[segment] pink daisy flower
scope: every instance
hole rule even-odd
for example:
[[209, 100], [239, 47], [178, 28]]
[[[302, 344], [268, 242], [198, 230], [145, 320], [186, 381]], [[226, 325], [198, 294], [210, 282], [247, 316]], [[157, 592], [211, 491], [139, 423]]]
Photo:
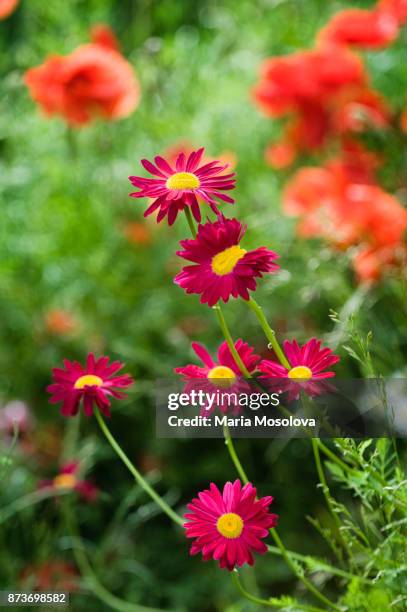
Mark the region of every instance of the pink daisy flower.
[[185, 514], [185, 526], [187, 538], [195, 538], [190, 551], [191, 556], [202, 552], [203, 560], [207, 561], [212, 558], [219, 562], [220, 568], [227, 568], [230, 572], [237, 566], [241, 566], [246, 563], [253, 565], [254, 561], [252, 553], [264, 554], [268, 549], [262, 540], [268, 535], [270, 529], [276, 526], [278, 517], [274, 514], [269, 513], [269, 507], [273, 500], [271, 496], [256, 499], [257, 490], [249, 482], [242, 488], [241, 482], [237, 480], [233, 483], [227, 482], [224, 487], [222, 494], [215, 484], [211, 483], [209, 489], [201, 492], [187, 505], [189, 512]]
[[219, 214], [215, 198], [233, 204], [234, 199], [222, 192], [234, 189], [235, 185], [235, 173], [221, 174], [228, 168], [229, 164], [222, 164], [216, 160], [199, 166], [204, 153], [204, 148], [194, 151], [187, 156], [181, 152], [176, 159], [174, 168], [162, 157], [157, 155], [154, 159], [155, 165], [144, 158], [141, 162], [145, 169], [156, 178], [147, 178], [130, 175], [129, 179], [134, 186], [140, 189], [140, 191], [130, 193], [130, 196], [138, 198], [146, 197], [154, 200], [144, 214], [145, 218], [158, 209], [157, 223], [167, 216], [169, 226], [173, 224], [179, 212], [186, 207], [190, 207], [193, 215], [199, 223], [201, 219], [198, 197], [207, 202], [215, 213]]
[[71, 462], [63, 465], [57, 476], [50, 480], [43, 481], [40, 485], [40, 489], [53, 489], [57, 491], [64, 489], [65, 490], [72, 490], [78, 492], [85, 501], [92, 502], [96, 500], [98, 494], [98, 490], [90, 481], [79, 479], [79, 471], [80, 467], [78, 462]]
[[121, 399], [127, 395], [119, 390], [130, 386], [134, 381], [130, 375], [126, 374], [114, 376], [124, 365], [117, 360], [109, 365], [109, 357], [103, 356], [96, 360], [93, 353], [89, 353], [85, 367], [77, 362], [64, 361], [65, 369], [53, 368], [53, 383], [47, 387], [47, 391], [52, 394], [49, 403], [62, 403], [61, 413], [65, 416], [75, 416], [78, 412], [80, 403], [83, 403], [84, 412], [88, 417], [93, 415], [94, 403], [106, 417], [110, 416], [110, 397]]
[[232, 295], [235, 299], [239, 296], [246, 300], [250, 299], [249, 290], [255, 290], [257, 285], [255, 278], [262, 277], [264, 273], [274, 273], [279, 267], [275, 262], [279, 255], [265, 247], [261, 247], [251, 251], [247, 251], [239, 246], [247, 228], [236, 219], [227, 219], [223, 217], [216, 222], [199, 225], [196, 238], [184, 240], [180, 242], [184, 250], [177, 251], [177, 255], [195, 264], [183, 268], [181, 272], [175, 277], [174, 282], [184, 289], [187, 294], [193, 293], [201, 294], [201, 302], [213, 306], [221, 299], [226, 303]]
[[301, 347], [295, 339], [291, 342], [287, 340], [283, 343], [284, 352], [291, 366], [289, 370], [278, 362], [269, 360], [262, 360], [258, 366], [258, 370], [264, 374], [259, 378], [279, 378], [278, 386], [280, 386], [282, 391], [289, 391], [289, 401], [298, 399], [301, 389], [311, 396], [316, 396], [329, 389], [329, 385], [321, 383], [321, 380], [334, 377], [336, 372], [326, 370], [330, 367], [339, 362], [340, 358], [329, 348], [321, 348], [321, 341], [313, 338]]
[[[205, 393], [213, 393], [217, 391], [225, 391], [225, 397], [219, 394], [223, 401], [218, 407], [222, 413], [226, 413], [231, 406], [235, 414], [239, 412], [240, 408], [234, 401], [234, 395], [251, 392], [249, 382], [241, 378], [241, 373], [225, 340], [219, 347], [215, 361], [205, 347], [193, 341], [192, 348], [197, 356], [203, 362], [203, 367], [192, 364], [182, 367], [175, 368], [175, 372], [181, 375], [186, 382], [184, 393], [201, 390]], [[250, 373], [254, 372], [257, 364], [260, 360], [260, 356], [254, 353], [254, 349], [239, 338], [235, 343], [235, 347], [242, 361]], [[202, 406], [201, 415], [209, 415], [215, 410], [215, 405], [210, 406], [207, 404]]]

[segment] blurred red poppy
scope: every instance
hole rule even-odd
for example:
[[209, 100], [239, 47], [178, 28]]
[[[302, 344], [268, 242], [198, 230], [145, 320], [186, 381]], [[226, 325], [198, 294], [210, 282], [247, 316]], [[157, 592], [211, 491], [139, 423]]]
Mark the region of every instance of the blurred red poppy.
[[19, 3], [19, 0], [0, 0], [0, 19], [4, 19], [8, 17], [11, 13], [13, 13]]
[[112, 48], [113, 34], [107, 35], [106, 29], [102, 33], [99, 25], [99, 33], [95, 35], [98, 42], [82, 45], [67, 56], [50, 56], [42, 65], [28, 70], [25, 75], [25, 82], [29, 89], [32, 98], [40, 105], [47, 115], [60, 115], [72, 126], [82, 126], [99, 117], [108, 120], [114, 120], [126, 117], [137, 107], [140, 95], [139, 86], [132, 67], [119, 52]]
[[407, 212], [394, 196], [386, 192], [375, 182], [374, 171], [375, 158], [361, 152], [359, 156], [331, 160], [322, 167], [304, 168], [298, 171], [286, 187], [283, 198], [285, 214], [300, 216], [301, 219], [297, 228], [298, 234], [303, 237], [322, 237], [337, 248], [346, 248], [354, 245], [360, 247], [355, 258], [355, 268], [360, 279], [378, 279], [385, 265], [395, 263], [400, 259], [399, 254], [405, 251], [406, 244], [404, 237], [407, 227]]
[[36, 591], [63, 591], [74, 592], [78, 590], [79, 574], [74, 565], [60, 560], [51, 560], [38, 565], [30, 565], [25, 567], [20, 576], [20, 586]]
[[44, 321], [47, 331], [53, 334], [62, 336], [67, 335], [75, 331], [78, 327], [78, 323], [71, 313], [65, 310], [61, 309], [51, 309], [46, 312], [44, 317]]
[[400, 25], [407, 23], [407, 0], [380, 0], [378, 6], [379, 10], [389, 13], [395, 17]]
[[348, 44], [359, 48], [368, 49], [372, 49], [385, 47], [395, 40], [398, 34], [399, 28], [398, 22], [396, 18], [391, 12], [378, 10], [347, 9], [335, 14], [325, 27], [321, 30], [318, 36], [318, 42], [323, 43], [331, 43]]

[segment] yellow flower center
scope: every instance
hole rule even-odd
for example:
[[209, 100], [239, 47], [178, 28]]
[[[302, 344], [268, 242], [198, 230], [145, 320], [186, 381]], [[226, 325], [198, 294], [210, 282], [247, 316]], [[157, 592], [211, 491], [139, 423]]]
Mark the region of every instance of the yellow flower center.
[[93, 375], [87, 374], [89, 375], [84, 375], [77, 379], [74, 385], [75, 390], [76, 389], [82, 389], [86, 386], [98, 386], [98, 387], [103, 385], [103, 381], [99, 376]]
[[189, 172], [180, 172], [172, 175], [167, 179], [166, 183], [166, 187], [171, 190], [191, 190], [196, 189], [200, 187], [200, 181], [198, 177], [194, 174]]
[[76, 477], [72, 474], [67, 473], [65, 474], [61, 474], [55, 477], [53, 481], [54, 488], [55, 487], [59, 489], [59, 488], [63, 488], [70, 489], [74, 488], [77, 483], [77, 481]]
[[212, 259], [211, 267], [213, 272], [217, 275], [222, 276], [226, 275], [232, 272], [235, 266], [241, 258], [243, 258], [247, 251], [238, 246], [239, 245], [234, 245], [215, 255]]
[[208, 380], [215, 380], [220, 387], [224, 387], [226, 388], [231, 386], [236, 380], [236, 376], [232, 369], [226, 366], [216, 366], [211, 369], [207, 376]]
[[234, 513], [227, 513], [220, 516], [217, 522], [216, 526], [219, 533], [223, 536], [228, 539], [236, 539], [241, 535], [244, 525], [242, 518], [238, 514]]
[[306, 366], [297, 366], [288, 371], [288, 377], [292, 379], [300, 379], [307, 380], [311, 378], [312, 377], [312, 373], [311, 369]]

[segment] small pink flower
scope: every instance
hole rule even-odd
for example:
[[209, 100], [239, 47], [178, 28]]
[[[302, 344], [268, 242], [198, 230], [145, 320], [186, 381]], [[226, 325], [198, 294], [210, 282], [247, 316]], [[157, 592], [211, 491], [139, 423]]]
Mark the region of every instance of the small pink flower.
[[25, 402], [18, 400], [13, 400], [8, 403], [2, 408], [0, 408], [0, 432], [4, 432], [9, 435], [13, 435], [14, 429], [16, 426], [19, 434], [25, 433], [32, 428], [33, 422], [32, 415], [27, 404]]
[[84, 413], [88, 416], [93, 416], [94, 403], [106, 417], [110, 417], [110, 402], [109, 397], [114, 397], [121, 400], [127, 395], [119, 390], [127, 387], [134, 383], [133, 378], [127, 374], [112, 376], [125, 366], [117, 360], [109, 365], [109, 358], [104, 356], [95, 361], [94, 353], [89, 353], [85, 367], [77, 362], [64, 361], [65, 369], [53, 368], [53, 383], [47, 387], [47, 391], [52, 394], [49, 403], [62, 403], [61, 413], [65, 416], [75, 416], [78, 412], [80, 403], [83, 402]]
[[90, 482], [79, 478], [79, 462], [71, 462], [63, 465], [59, 473], [53, 479], [44, 481], [40, 485], [40, 489], [54, 489], [55, 491], [64, 490], [72, 490], [78, 492], [85, 501], [91, 502], [95, 501], [98, 495], [98, 489]]
[[230, 571], [247, 563], [252, 566], [254, 562], [252, 551], [261, 554], [266, 553], [267, 547], [262, 541], [268, 534], [270, 529], [276, 526], [278, 517], [274, 514], [269, 513], [269, 507], [273, 500], [271, 496], [256, 499], [257, 490], [249, 482], [242, 488], [241, 482], [237, 479], [233, 484], [229, 481], [225, 484], [222, 494], [214, 483], [210, 483], [210, 489], [200, 492], [187, 507], [191, 511], [185, 514], [186, 521], [185, 526], [187, 538], [195, 538], [190, 551], [191, 556], [202, 552], [203, 560], [207, 561], [212, 558], [219, 562], [220, 568], [226, 568]]
[[184, 250], [178, 251], [177, 255], [195, 264], [183, 268], [181, 272], [175, 277], [174, 282], [184, 289], [187, 294], [195, 293], [201, 295], [201, 302], [213, 306], [220, 300], [227, 302], [232, 295], [235, 299], [239, 296], [246, 300], [250, 299], [249, 290], [255, 290], [257, 285], [255, 278], [262, 277], [264, 273], [274, 273], [279, 267], [275, 262], [279, 255], [265, 247], [261, 247], [251, 251], [247, 251], [239, 246], [247, 228], [236, 219], [227, 219], [223, 217], [216, 222], [199, 225], [198, 232], [196, 238], [181, 241], [180, 243]]
[[[184, 367], [175, 368], [175, 372], [181, 375], [186, 382], [184, 392], [189, 394], [192, 390], [197, 392], [201, 390], [205, 393], [213, 393], [218, 390], [222, 400], [221, 404], [217, 406], [221, 412], [226, 413], [230, 407], [236, 415], [240, 411], [240, 407], [234, 401], [234, 394], [250, 393], [250, 385], [246, 380], [242, 379], [242, 375], [231, 353], [226, 341], [219, 346], [216, 361], [212, 357], [203, 345], [193, 342], [192, 347], [196, 355], [203, 362], [203, 367], [191, 364]], [[254, 353], [254, 349], [239, 338], [235, 343], [236, 350], [249, 373], [253, 373], [261, 357]], [[216, 406], [202, 405], [201, 415], [208, 415], [212, 413]], [[221, 396], [224, 391], [226, 396]]]
[[298, 398], [301, 390], [304, 390], [308, 395], [313, 396], [319, 395], [327, 388], [319, 381], [336, 376], [333, 371], [326, 371], [326, 369], [339, 362], [340, 358], [329, 348], [321, 348], [321, 341], [313, 338], [301, 347], [296, 340], [290, 341], [286, 340], [283, 345], [285, 354], [291, 366], [289, 370], [278, 362], [269, 360], [262, 360], [258, 366], [258, 370], [263, 374], [260, 378], [274, 379], [272, 378], [287, 379], [278, 381], [278, 386], [281, 387], [281, 391], [289, 391], [289, 402]]
[[174, 168], [162, 157], [158, 156], [154, 158], [155, 165], [144, 158], [141, 162], [145, 169], [156, 178], [147, 178], [130, 175], [129, 179], [134, 186], [141, 190], [130, 194], [130, 196], [138, 198], [146, 197], [154, 200], [144, 214], [145, 218], [158, 209], [157, 222], [167, 217], [169, 226], [173, 224], [179, 212], [189, 206], [196, 220], [200, 223], [201, 215], [197, 197], [207, 202], [215, 213], [219, 214], [215, 198], [233, 204], [234, 200], [223, 192], [235, 189], [235, 173], [221, 174], [228, 168], [228, 164], [222, 164], [216, 160], [199, 166], [204, 153], [204, 147], [192, 152], [187, 156], [181, 152], [176, 159]]

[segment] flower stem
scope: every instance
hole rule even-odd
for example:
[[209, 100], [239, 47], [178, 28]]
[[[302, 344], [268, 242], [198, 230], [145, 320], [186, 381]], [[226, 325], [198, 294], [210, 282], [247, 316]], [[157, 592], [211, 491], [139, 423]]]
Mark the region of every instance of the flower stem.
[[324, 496], [329, 510], [336, 525], [338, 536], [343, 548], [348, 554], [351, 559], [352, 556], [351, 552], [343, 535], [341, 529], [341, 522], [338, 515], [335, 511], [327, 481], [324, 472], [322, 465], [318, 443], [316, 439], [312, 438], [311, 440], [314, 456], [316, 467], [322, 490]]
[[282, 365], [287, 369], [291, 369], [290, 363], [288, 361], [281, 347], [276, 338], [274, 330], [270, 327], [265, 316], [261, 307], [253, 298], [251, 298], [247, 303], [256, 316], [266, 336], [269, 341], [271, 346], [279, 360]]
[[[288, 550], [286, 551], [292, 558], [309, 566], [312, 561], [314, 560], [315, 571], [322, 571], [348, 580], [349, 581], [354, 579], [355, 575], [339, 568], [337, 568], [319, 559]], [[268, 552], [272, 554], [282, 556], [281, 550], [277, 546], [267, 545]], [[373, 585], [373, 580], [368, 578], [358, 576], [357, 579], [365, 584]]]
[[296, 565], [292, 560], [289, 553], [286, 549], [275, 528], [271, 528], [270, 532], [275, 542], [280, 550], [282, 555], [286, 562], [293, 572], [301, 581], [308, 590], [313, 593], [316, 598], [317, 598], [327, 606], [332, 609], [340, 612], [340, 608], [333, 603], [320, 592], [302, 573], [302, 571], [299, 571]]
[[170, 519], [183, 528], [184, 521], [157, 493], [148, 483], [130, 460], [112, 435], [99, 411], [95, 409], [95, 415], [101, 429], [107, 439], [114, 450], [126, 466], [137, 482]]
[[236, 452], [231, 435], [229, 429], [226, 424], [223, 428], [225, 444], [228, 450], [229, 454], [236, 469], [238, 473], [244, 484], [248, 484], [249, 480]]
[[236, 364], [239, 368], [244, 377], [251, 378], [251, 374], [247, 369], [235, 347], [234, 343], [226, 322], [225, 318], [221, 309], [220, 305], [216, 305], [212, 307], [216, 313], [219, 323], [220, 327], [225, 338], [234, 360]]
[[53, 488], [47, 487], [49, 488], [40, 489], [27, 494], [17, 499], [1, 510], [0, 515], [0, 525], [16, 514], [44, 500], [65, 495], [70, 491], [67, 489], [56, 490]]
[[184, 210], [186, 218], [192, 234], [193, 238], [196, 238], [197, 233], [192, 215], [191, 210], [187, 205]]
[[105, 603], [111, 608], [120, 612], [159, 612], [155, 609], [149, 608], [125, 601], [117, 597], [105, 588], [99, 581], [91, 565], [85, 552], [79, 530], [74, 520], [75, 515], [69, 504], [65, 504], [63, 510], [65, 519], [68, 529], [72, 536], [72, 548], [76, 563], [81, 573], [82, 577], [86, 579], [95, 596]]
[[[278, 608], [286, 608], [287, 604], [276, 601], [263, 599], [255, 596], [247, 592], [244, 588], [240, 581], [238, 572], [235, 569], [231, 574], [234, 583], [237, 589], [243, 597], [252, 602], [260, 606], [264, 606]], [[301, 610], [308, 612], [324, 612], [321, 608], [316, 607], [298, 603], [296, 601], [295, 606], [296, 609]]]

